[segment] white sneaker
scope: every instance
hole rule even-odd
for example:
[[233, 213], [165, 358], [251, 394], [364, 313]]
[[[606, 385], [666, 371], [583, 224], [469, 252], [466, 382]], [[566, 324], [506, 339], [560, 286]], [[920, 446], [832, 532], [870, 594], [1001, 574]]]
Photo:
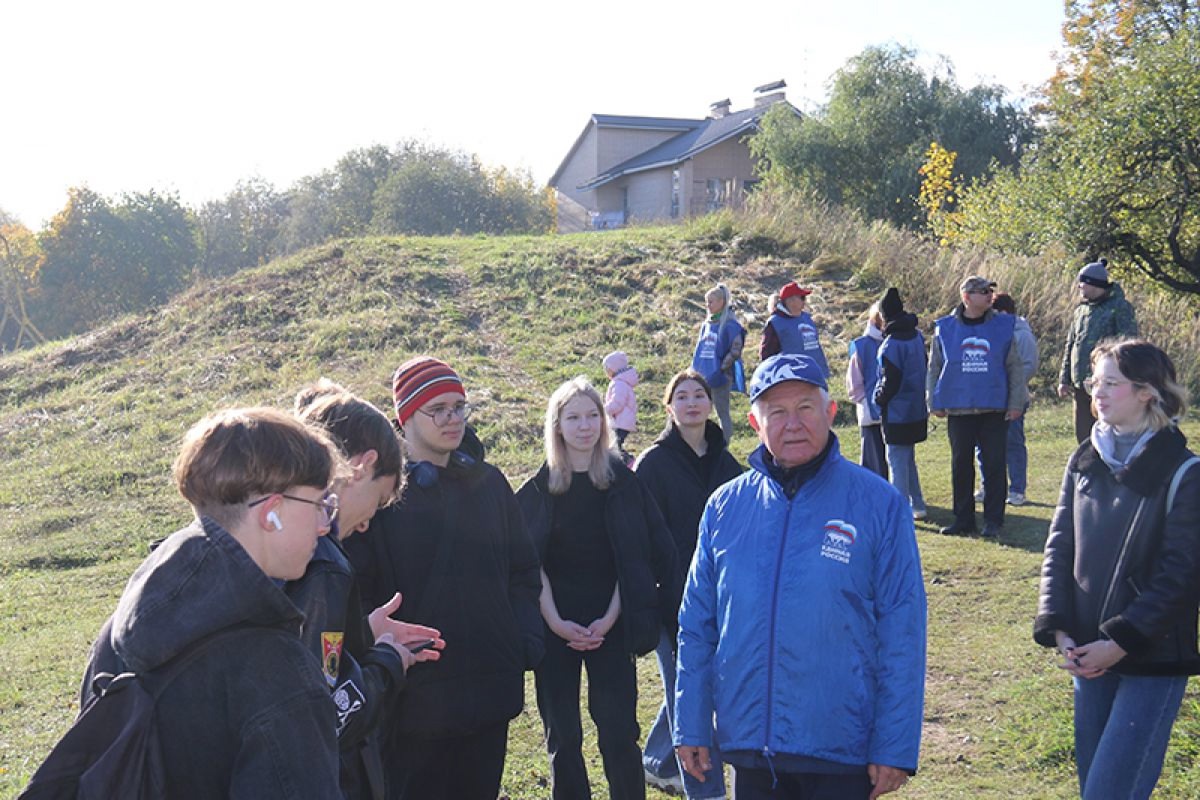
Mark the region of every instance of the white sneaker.
[[983, 502], [985, 498], [985, 494], [984, 489], [980, 488], [974, 494], [974, 498], [975, 502]]
[[1025, 494], [1017, 492], [1009, 492], [1007, 499], [1007, 504], [1015, 506], [1021, 506], [1027, 503]]
[[665, 793], [675, 796], [684, 796], [683, 780], [681, 775], [677, 775], [665, 778], [655, 775], [648, 770], [644, 770], [645, 781], [647, 785], [656, 788]]
[[913, 520], [923, 520], [927, 518], [927, 509], [918, 509], [920, 510], [913, 509]]

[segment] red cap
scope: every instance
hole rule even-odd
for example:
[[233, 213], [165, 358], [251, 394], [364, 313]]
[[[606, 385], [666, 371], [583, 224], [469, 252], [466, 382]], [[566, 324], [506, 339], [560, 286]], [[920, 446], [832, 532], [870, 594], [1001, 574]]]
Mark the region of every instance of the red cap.
[[806, 297], [812, 293], [812, 290], [800, 287], [794, 280], [784, 285], [779, 294], [780, 301], [784, 301], [793, 296]]
[[422, 405], [440, 395], [450, 393], [459, 393], [465, 395], [465, 389], [457, 373], [444, 362], [428, 356], [421, 356], [408, 360], [397, 369], [393, 377], [393, 389], [394, 405], [398, 421], [402, 427]]

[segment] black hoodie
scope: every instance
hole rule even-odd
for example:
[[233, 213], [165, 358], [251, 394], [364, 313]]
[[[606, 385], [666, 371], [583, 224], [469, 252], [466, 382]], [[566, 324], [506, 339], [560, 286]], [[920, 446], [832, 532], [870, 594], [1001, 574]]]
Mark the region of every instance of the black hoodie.
[[368, 529], [343, 543], [355, 570], [366, 607], [377, 608], [399, 591], [405, 599], [396, 617], [439, 629], [446, 644], [439, 661], [413, 664], [389, 727], [399, 735], [429, 739], [468, 735], [519, 715], [524, 703], [524, 672], [539, 663], [543, 652], [543, 625], [539, 609], [540, 563], [508, 481], [496, 468], [484, 462], [483, 446], [468, 428], [464, 441], [446, 468], [424, 463], [411, 471], [396, 503], [376, 513]]
[[743, 468], [728, 451], [721, 428], [709, 419], [705, 424], [706, 453], [703, 458], [695, 453], [672, 421], [651, 446], [641, 454], [635, 466], [635, 472], [655, 500], [669, 527], [678, 554], [680, 568], [685, 576], [689, 568], [696, 545], [699, 521], [708, 498], [715, 489], [743, 473]]

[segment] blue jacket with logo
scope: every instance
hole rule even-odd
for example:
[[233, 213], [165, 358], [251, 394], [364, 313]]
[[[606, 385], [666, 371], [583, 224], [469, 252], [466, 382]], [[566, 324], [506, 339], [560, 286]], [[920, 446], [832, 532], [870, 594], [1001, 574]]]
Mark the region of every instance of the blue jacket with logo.
[[[745, 330], [737, 320], [730, 318], [723, 325], [707, 320], [701, 326], [691, 365], [693, 369], [702, 375], [711, 387], [716, 388], [725, 385], [730, 379], [723, 363], [739, 338], [745, 336]], [[736, 358], [740, 356], [740, 346], [738, 346]]]
[[835, 440], [824, 462], [790, 500], [755, 453], [750, 470], [716, 490], [705, 507], [681, 608], [674, 740], [677, 745], [709, 746], [712, 714], [716, 712], [719, 748], [728, 756], [740, 752], [766, 756], [804, 757], [848, 765], [880, 764], [915, 771], [922, 724], [925, 664], [926, 605], [919, 557], [909, 505], [894, 488], [878, 476], [842, 458]]

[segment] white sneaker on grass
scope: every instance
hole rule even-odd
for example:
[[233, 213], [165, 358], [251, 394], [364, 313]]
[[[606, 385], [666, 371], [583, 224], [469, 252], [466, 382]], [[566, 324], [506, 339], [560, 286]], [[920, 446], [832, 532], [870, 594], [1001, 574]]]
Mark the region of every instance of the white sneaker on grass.
[[1009, 492], [1007, 499], [1007, 504], [1015, 506], [1020, 506], [1025, 505], [1027, 501], [1024, 493], [1014, 492]]
[[675, 796], [683, 796], [684, 792], [682, 776], [676, 775], [669, 777], [659, 777], [648, 770], [644, 770], [645, 781], [647, 785], [656, 788], [665, 793]]
[[980, 488], [975, 492], [973, 496], [975, 502], [983, 502], [985, 498], [985, 494], [984, 489]]

